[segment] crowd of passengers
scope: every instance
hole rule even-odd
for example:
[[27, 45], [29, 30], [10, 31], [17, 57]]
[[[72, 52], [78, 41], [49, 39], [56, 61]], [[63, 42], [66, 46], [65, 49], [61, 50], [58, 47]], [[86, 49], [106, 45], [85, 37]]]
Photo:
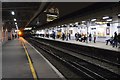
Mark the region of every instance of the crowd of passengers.
[[[88, 37], [86, 36], [88, 35], [84, 34], [81, 34], [77, 32], [76, 34], [75, 32], [75, 37], [76, 41], [85, 42], [87, 42], [87, 39], [88, 38], [90, 43], [92, 40], [92, 34], [90, 33]], [[96, 43], [96, 33], [94, 33], [93, 36], [93, 42]]]
[[[93, 35], [90, 33], [88, 36], [88, 38], [86, 34], [81, 34], [77, 32], [76, 34], [75, 32], [75, 40], [78, 41], [83, 42], [87, 42], [88, 39], [90, 43], [91, 42], [94, 41], [92, 42], [96, 43], [96, 33], [95, 31]], [[54, 39], [58, 38], [64, 40], [69, 41], [67, 40], [71, 40], [71, 34], [69, 33], [62, 33], [61, 35], [57, 35], [53, 30], [52, 34], [40, 34], [41, 37], [48, 37], [46, 38], [52, 37]], [[107, 46], [109, 42], [110, 44], [110, 45], [114, 47], [118, 47], [119, 46], [120, 48], [120, 32], [118, 35], [115, 31], [114, 35], [115, 36], [113, 36], [109, 39], [106, 40], [106, 44]]]

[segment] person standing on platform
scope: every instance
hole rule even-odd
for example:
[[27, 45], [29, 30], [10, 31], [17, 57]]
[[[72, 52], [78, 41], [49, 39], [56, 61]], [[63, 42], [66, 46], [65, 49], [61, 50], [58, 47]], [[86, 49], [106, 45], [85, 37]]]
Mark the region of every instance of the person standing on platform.
[[55, 39], [55, 34], [54, 30], [52, 35], [53, 39]]
[[66, 41], [68, 41], [69, 35], [68, 34], [70, 33], [66, 33]]
[[65, 40], [65, 33], [62, 33], [62, 40]]
[[75, 33], [75, 39], [77, 42], [77, 33]]
[[94, 38], [94, 43], [96, 43], [96, 32], [95, 31], [93, 36]]
[[68, 37], [69, 35], [69, 40], [71, 40], [71, 34], [69, 32]]
[[92, 39], [92, 36], [90, 32], [89, 36], [89, 40], [91, 43]]
[[113, 43], [113, 47], [116, 46], [117, 48], [118, 41], [117, 37], [118, 38], [116, 31], [114, 34]]

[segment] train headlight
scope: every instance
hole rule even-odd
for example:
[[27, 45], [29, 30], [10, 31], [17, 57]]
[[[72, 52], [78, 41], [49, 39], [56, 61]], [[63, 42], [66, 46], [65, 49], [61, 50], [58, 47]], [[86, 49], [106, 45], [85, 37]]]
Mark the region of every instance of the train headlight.
[[20, 32], [19, 30], [18, 35], [21, 36], [22, 34], [21, 30]]

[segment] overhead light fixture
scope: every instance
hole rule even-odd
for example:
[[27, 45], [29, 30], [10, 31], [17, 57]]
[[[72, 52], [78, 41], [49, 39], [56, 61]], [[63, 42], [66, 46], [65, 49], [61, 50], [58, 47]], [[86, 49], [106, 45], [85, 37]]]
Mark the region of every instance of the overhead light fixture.
[[112, 21], [112, 19], [107, 19], [107, 21]]
[[96, 19], [92, 19], [91, 21], [96, 21]]
[[78, 25], [78, 22], [74, 23], [77, 25]]
[[81, 25], [86, 25], [82, 23]]
[[29, 28], [24, 28], [24, 30], [31, 30], [33, 28], [31, 27], [27, 27]]
[[16, 21], [16, 19], [13, 20]]
[[109, 22], [94, 22], [97, 24], [107, 24]]
[[101, 19], [108, 19], [109, 17], [110, 16], [105, 16]]
[[72, 23], [69, 25], [74, 25]]
[[13, 15], [15, 15], [15, 12], [13, 11], [10, 13]]
[[14, 23], [17, 25], [17, 22]]
[[85, 23], [87, 21], [82, 21], [82, 23]]
[[18, 25], [16, 23], [16, 28], [18, 31]]
[[57, 15], [47, 14], [47, 16], [55, 17], [59, 17]]
[[66, 24], [63, 25], [68, 26]]

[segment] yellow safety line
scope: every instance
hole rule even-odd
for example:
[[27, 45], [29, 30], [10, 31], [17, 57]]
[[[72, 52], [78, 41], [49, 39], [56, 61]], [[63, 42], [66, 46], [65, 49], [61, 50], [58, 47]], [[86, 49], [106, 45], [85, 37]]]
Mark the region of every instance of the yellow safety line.
[[23, 42], [22, 43], [23, 46], [28, 59], [30, 68], [33, 76], [34, 80], [38, 80], [37, 77], [34, 67], [31, 60], [27, 50]]

